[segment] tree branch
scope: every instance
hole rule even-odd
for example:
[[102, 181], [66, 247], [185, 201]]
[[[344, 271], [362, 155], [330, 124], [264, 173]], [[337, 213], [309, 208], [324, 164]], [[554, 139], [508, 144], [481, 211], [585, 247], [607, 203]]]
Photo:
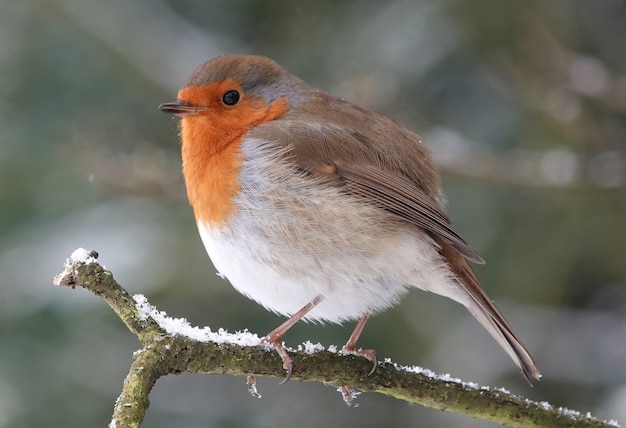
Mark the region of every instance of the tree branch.
[[[112, 427], [139, 427], [149, 405], [148, 395], [158, 379], [168, 374], [185, 372], [210, 374], [257, 375], [281, 377], [285, 375], [280, 358], [273, 352], [267, 352], [257, 335], [247, 333], [232, 335], [221, 330], [217, 332], [192, 327], [183, 319], [173, 319], [151, 306], [143, 296], [130, 296], [115, 280], [112, 274], [97, 262], [97, 252], [79, 249], [75, 251], [67, 262], [64, 271], [53, 279], [55, 285], [85, 288], [105, 300], [132, 333], [136, 335], [144, 347], [134, 354], [134, 361], [124, 383], [122, 392], [116, 402], [111, 423]], [[618, 423], [604, 421], [566, 409], [555, 408], [547, 403], [534, 402], [507, 392], [440, 377], [425, 369], [401, 367], [390, 362], [380, 363], [373, 375], [367, 376], [371, 368], [371, 362], [363, 358], [342, 355], [310, 345], [294, 353], [293, 380], [323, 382], [338, 386], [348, 386], [363, 391], [376, 392], [435, 409], [451, 411], [515, 427], [616, 427]]]

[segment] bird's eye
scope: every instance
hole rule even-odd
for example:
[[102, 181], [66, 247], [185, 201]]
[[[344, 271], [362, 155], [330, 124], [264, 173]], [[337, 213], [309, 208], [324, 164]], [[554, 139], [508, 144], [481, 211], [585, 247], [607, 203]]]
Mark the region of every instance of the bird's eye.
[[222, 101], [225, 105], [230, 106], [234, 105], [239, 101], [240, 97], [240, 95], [238, 91], [234, 90], [229, 90], [223, 95], [222, 100]]

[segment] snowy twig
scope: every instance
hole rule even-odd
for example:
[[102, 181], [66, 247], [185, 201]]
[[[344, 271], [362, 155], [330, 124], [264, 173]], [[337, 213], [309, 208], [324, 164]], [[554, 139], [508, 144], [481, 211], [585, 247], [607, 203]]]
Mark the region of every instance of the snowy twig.
[[[261, 344], [257, 335], [249, 333], [229, 334], [222, 330], [214, 332], [207, 328], [201, 329], [192, 327], [183, 319], [172, 319], [149, 304], [143, 296], [130, 296], [115, 280], [112, 274], [97, 262], [97, 252], [79, 249], [72, 254], [63, 272], [54, 278], [55, 285], [85, 288], [104, 299], [145, 347], [135, 353], [132, 367], [124, 382], [123, 390], [116, 402], [110, 427], [139, 427], [149, 404], [148, 396], [156, 381], [167, 374], [186, 372], [211, 374], [262, 375], [281, 377], [285, 375], [280, 358], [273, 352], [268, 352]], [[319, 345], [307, 344], [294, 353], [294, 366], [292, 380], [325, 382], [339, 387], [376, 392], [436, 409], [452, 411], [516, 427], [618, 427], [614, 421], [608, 422], [562, 408], [555, 408], [546, 403], [534, 402], [501, 390], [492, 389], [433, 374], [425, 369], [401, 367], [388, 361], [379, 364], [374, 374], [367, 376], [372, 364], [366, 359], [325, 350]]]

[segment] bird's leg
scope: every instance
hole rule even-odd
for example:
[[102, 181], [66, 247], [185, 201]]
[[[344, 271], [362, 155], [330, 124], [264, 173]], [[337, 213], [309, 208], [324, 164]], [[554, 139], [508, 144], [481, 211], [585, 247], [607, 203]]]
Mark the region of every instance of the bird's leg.
[[373, 366], [371, 370], [368, 374], [368, 376], [374, 373], [377, 366], [377, 356], [375, 350], [369, 349], [365, 350], [361, 349], [357, 350], [356, 347], [356, 343], [362, 332], [366, 323], [370, 317], [370, 313], [368, 312], [360, 319], [355, 328], [347, 343], [343, 346], [341, 353], [344, 355], [351, 355], [360, 356], [365, 358], [373, 362]]
[[293, 361], [284, 347], [282, 343], [282, 337], [292, 326], [302, 318], [324, 299], [319, 295], [293, 315], [281, 325], [269, 333], [266, 337], [262, 339], [262, 343], [269, 345], [277, 352], [283, 362], [283, 368], [288, 372], [284, 380], [279, 383], [282, 384], [288, 381], [292, 375], [293, 365]]

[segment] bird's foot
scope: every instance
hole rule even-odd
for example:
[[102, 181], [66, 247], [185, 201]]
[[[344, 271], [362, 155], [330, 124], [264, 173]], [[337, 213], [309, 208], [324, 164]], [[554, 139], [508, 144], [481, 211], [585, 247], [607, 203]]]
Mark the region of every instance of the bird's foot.
[[278, 384], [280, 385], [285, 383], [291, 378], [293, 370], [293, 360], [285, 348], [282, 341], [282, 335], [278, 335], [272, 332], [260, 341], [261, 343], [272, 348], [280, 357], [283, 363], [283, 367], [287, 372], [286, 377]]
[[360, 393], [355, 390], [355, 389], [348, 385], [344, 385], [336, 390], [342, 395], [343, 402], [349, 407], [357, 407], [360, 405], [355, 402], [356, 399]]
[[373, 362], [373, 366], [368, 375], [369, 376], [375, 372], [378, 362], [376, 351], [371, 349], [357, 349], [353, 346], [346, 345], [342, 349], [340, 353], [342, 355], [352, 355], [365, 358], [372, 362]]

